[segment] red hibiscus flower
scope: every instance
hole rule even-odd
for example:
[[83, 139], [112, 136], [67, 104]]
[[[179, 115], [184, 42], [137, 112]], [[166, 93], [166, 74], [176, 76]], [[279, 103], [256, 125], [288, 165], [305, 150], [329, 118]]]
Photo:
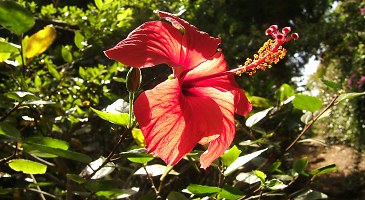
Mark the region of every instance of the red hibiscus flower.
[[134, 103], [134, 112], [146, 141], [146, 147], [149, 152], [165, 161], [169, 165], [175, 165], [198, 144], [209, 144], [208, 149], [201, 155], [200, 162], [202, 167], [206, 168], [228, 148], [234, 139], [236, 129], [234, 119], [234, 113], [245, 116], [250, 112], [252, 107], [245, 95], [243, 90], [238, 87], [232, 74], [220, 76], [214, 74], [225, 73], [228, 69], [224, 56], [218, 49], [221, 39], [211, 37], [207, 34], [198, 30], [187, 22], [169, 13], [159, 12], [162, 21], [153, 21], [145, 23], [130, 33], [128, 37], [109, 50], [105, 51], [106, 56], [132, 67], [149, 67], [164, 63], [169, 65], [173, 70], [175, 78], [164, 81], [152, 89], [141, 93]]

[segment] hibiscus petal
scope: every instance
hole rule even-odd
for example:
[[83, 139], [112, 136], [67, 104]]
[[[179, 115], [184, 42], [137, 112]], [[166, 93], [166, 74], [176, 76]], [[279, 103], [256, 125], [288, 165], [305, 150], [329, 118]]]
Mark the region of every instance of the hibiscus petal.
[[198, 30], [195, 26], [191, 25], [184, 20], [179, 18], [172, 14], [165, 12], [160, 11], [159, 14], [161, 18], [165, 18], [168, 21], [172, 21], [173, 25], [175, 21], [181, 24], [184, 28], [184, 35], [182, 45], [182, 52], [179, 64], [185, 67], [184, 70], [188, 70], [197, 67], [201, 63], [209, 59], [214, 55], [217, 50], [219, 43], [220, 45], [221, 39], [219, 38], [215, 38], [210, 36], [206, 33]]
[[160, 21], [151, 21], [144, 24], [132, 31], [127, 38], [123, 40], [114, 47], [104, 52], [107, 57], [118, 61], [126, 65], [133, 67], [149, 67], [161, 64], [167, 64], [174, 67], [180, 60], [180, 54], [182, 35], [179, 31], [168, 23]]
[[219, 137], [212, 141], [211, 141], [207, 151], [201, 155], [200, 161], [201, 165], [205, 170], [215, 160], [221, 155], [223, 154], [226, 149], [230, 146], [234, 138], [236, 130], [234, 118], [234, 113], [235, 107], [234, 96], [230, 91], [223, 92], [218, 89], [209, 87], [205, 87], [203, 88], [196, 88], [192, 89], [196, 95], [209, 97], [213, 100], [218, 104], [223, 115], [221, 119], [223, 123], [224, 127]]
[[187, 73], [184, 79], [183, 87], [210, 87], [218, 89], [221, 91], [230, 91], [234, 96], [234, 103], [235, 113], [240, 115], [245, 116], [252, 110], [252, 105], [248, 100], [244, 92], [238, 85], [235, 80], [233, 75], [227, 75], [214, 78], [204, 79], [201, 80], [192, 84], [189, 83], [191, 80], [204, 77], [211, 75], [220, 73], [228, 70], [227, 64], [224, 58], [224, 56], [221, 52], [217, 52], [211, 59], [206, 61], [202, 63], [197, 67]]
[[203, 141], [208, 142], [217, 138], [223, 129], [223, 116], [219, 107], [216, 102], [209, 98], [203, 96], [199, 97], [188, 93], [182, 93], [180, 85], [177, 79], [168, 80], [160, 84], [153, 89], [146, 91], [139, 96], [135, 102], [134, 107], [134, 112], [147, 144], [147, 150], [154, 155], [159, 157], [165, 161], [168, 165], [174, 165], [193, 149], [198, 142]]

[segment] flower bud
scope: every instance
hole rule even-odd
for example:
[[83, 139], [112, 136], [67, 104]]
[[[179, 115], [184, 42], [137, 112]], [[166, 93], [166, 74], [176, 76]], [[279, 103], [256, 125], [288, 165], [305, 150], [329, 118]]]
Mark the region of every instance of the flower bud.
[[127, 74], [126, 81], [126, 86], [128, 91], [134, 93], [138, 91], [142, 78], [141, 76], [141, 72], [139, 68], [135, 68], [131, 67]]

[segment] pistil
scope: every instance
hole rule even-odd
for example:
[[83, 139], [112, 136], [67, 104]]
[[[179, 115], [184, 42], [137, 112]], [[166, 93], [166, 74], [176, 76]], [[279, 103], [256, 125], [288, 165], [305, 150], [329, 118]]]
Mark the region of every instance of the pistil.
[[242, 73], [246, 73], [250, 75], [254, 74], [258, 70], [266, 70], [266, 68], [271, 68], [272, 64], [277, 64], [280, 60], [284, 58], [286, 54], [286, 49], [282, 47], [282, 44], [291, 40], [296, 40], [300, 37], [296, 32], [287, 37], [287, 34], [291, 31], [291, 27], [284, 27], [281, 32], [278, 31], [278, 27], [275, 25], [271, 25], [266, 31], [266, 35], [271, 35], [274, 39], [270, 39], [259, 49], [257, 54], [255, 54], [253, 59], [247, 58], [246, 62], [242, 65], [237, 68], [227, 71], [196, 78], [184, 81], [184, 87], [189, 86], [199, 81], [229, 75], [233, 75], [235, 74], [240, 76]]

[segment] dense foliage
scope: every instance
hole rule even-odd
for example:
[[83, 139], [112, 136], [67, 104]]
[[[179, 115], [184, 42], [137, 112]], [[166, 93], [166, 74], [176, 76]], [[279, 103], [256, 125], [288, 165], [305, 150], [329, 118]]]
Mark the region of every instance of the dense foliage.
[[[364, 55], [364, 37], [365, 4], [360, 1], [338, 1], [338, 7], [332, 0], [284, 1], [261, 1], [191, 0], [169, 1], [146, 0], [140, 1], [109, 0], [57, 1], [8, 1], [0, 0], [0, 199], [114, 199], [118, 198], [141, 199], [182, 199], [207, 197], [215, 199], [320, 199], [329, 196], [314, 189], [316, 176], [338, 170], [334, 164], [317, 169], [308, 169], [308, 158], [297, 158], [291, 153], [292, 145], [307, 136], [302, 142], [309, 141], [312, 134], [326, 132], [329, 140], [354, 145], [362, 152], [364, 141]], [[127, 37], [130, 32], [144, 22], [158, 19], [155, 10], [161, 10], [173, 13], [213, 36], [222, 38], [221, 48], [231, 68], [236, 67], [254, 54], [266, 40], [265, 29], [271, 25], [290, 26], [301, 35], [299, 40], [288, 44], [288, 56], [282, 62], [265, 72], [261, 71], [252, 76], [246, 75], [237, 78], [237, 82], [245, 91], [254, 108], [249, 116], [236, 118], [237, 133], [232, 147], [206, 170], [199, 168], [199, 156], [204, 152], [205, 146], [199, 146], [175, 166], [166, 166], [161, 160], [146, 153], [144, 138], [131, 111], [134, 97], [168, 78], [173, 71], [166, 65], [143, 69], [141, 87], [131, 85], [127, 91], [126, 82], [140, 79], [137, 72], [131, 71], [129, 67], [106, 58], [103, 52]], [[298, 92], [292, 80], [313, 54], [322, 60], [319, 70], [309, 87], [315, 86], [320, 92], [318, 97]], [[311, 130], [317, 119], [323, 122]]]

